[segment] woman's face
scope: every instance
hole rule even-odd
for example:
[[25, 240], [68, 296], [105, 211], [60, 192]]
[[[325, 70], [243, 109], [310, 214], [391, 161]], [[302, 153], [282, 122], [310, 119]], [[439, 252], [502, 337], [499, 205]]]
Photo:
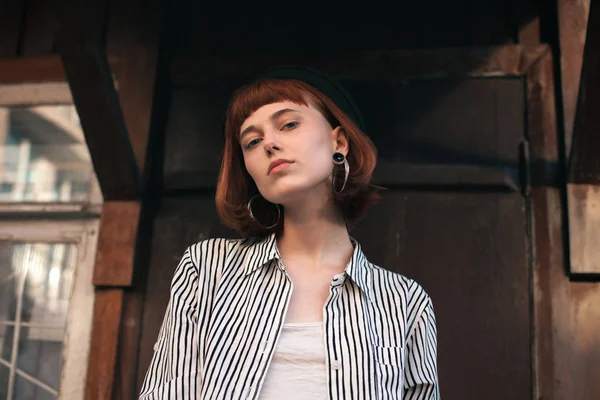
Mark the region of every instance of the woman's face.
[[[284, 204], [295, 196], [325, 185], [330, 189], [330, 178], [334, 165], [332, 159], [333, 153], [337, 151], [347, 155], [347, 140], [341, 127], [332, 128], [320, 111], [314, 105], [303, 106], [287, 101], [264, 105], [246, 119], [240, 129], [240, 141], [246, 167], [263, 197], [273, 203]], [[286, 161], [275, 167], [273, 162]]]

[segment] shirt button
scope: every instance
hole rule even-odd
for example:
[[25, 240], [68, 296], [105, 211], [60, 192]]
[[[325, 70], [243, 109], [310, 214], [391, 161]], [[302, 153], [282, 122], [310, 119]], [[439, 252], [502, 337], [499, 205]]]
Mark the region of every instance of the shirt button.
[[249, 398], [251, 394], [252, 390], [252, 388], [253, 387], [249, 386], [248, 387], [247, 386], [242, 394], [242, 400], [245, 400]]
[[153, 347], [153, 350], [156, 351], [158, 350], [159, 344], [160, 343], [156, 342]]
[[334, 370], [339, 370], [340, 368], [340, 364], [338, 360], [334, 360], [331, 365]]
[[269, 344], [268, 340], [265, 340], [262, 346], [262, 352], [263, 354], [267, 352], [268, 348], [268, 344]]

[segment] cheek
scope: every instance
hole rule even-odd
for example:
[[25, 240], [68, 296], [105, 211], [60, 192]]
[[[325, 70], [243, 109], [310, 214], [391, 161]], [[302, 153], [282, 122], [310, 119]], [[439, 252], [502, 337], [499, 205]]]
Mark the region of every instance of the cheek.
[[252, 159], [252, 155], [244, 157], [244, 164], [246, 168], [246, 169], [250, 175], [255, 181], [260, 177], [260, 173], [259, 168], [256, 161]]

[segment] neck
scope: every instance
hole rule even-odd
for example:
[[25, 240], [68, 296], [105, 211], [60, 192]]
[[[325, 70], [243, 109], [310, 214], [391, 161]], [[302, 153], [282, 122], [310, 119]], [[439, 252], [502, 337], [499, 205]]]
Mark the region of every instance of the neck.
[[338, 272], [343, 271], [353, 252], [353, 247], [349, 237], [343, 214], [335, 205], [329, 202], [317, 205], [304, 202], [300, 207], [292, 207], [286, 206], [284, 213], [284, 227], [283, 232], [277, 239], [277, 245], [284, 262], [292, 266], [302, 265], [303, 270], [313, 270], [332, 269]]

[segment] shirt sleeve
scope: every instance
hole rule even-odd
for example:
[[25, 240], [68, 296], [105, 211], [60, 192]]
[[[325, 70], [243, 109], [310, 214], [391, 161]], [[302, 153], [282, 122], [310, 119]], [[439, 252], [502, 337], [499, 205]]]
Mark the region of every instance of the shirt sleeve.
[[437, 370], [437, 344], [436, 321], [433, 306], [430, 298], [428, 298], [426, 306], [416, 322], [416, 325], [407, 341], [406, 360], [404, 374], [404, 400], [439, 400], [440, 398]]
[[170, 297], [165, 314], [154, 349], [155, 351], [144, 380], [139, 399], [147, 400], [172, 399], [199, 399], [200, 382], [198, 380], [198, 317], [197, 300], [199, 283], [198, 270], [191, 258], [190, 250], [188, 247], [177, 267], [170, 286]]

